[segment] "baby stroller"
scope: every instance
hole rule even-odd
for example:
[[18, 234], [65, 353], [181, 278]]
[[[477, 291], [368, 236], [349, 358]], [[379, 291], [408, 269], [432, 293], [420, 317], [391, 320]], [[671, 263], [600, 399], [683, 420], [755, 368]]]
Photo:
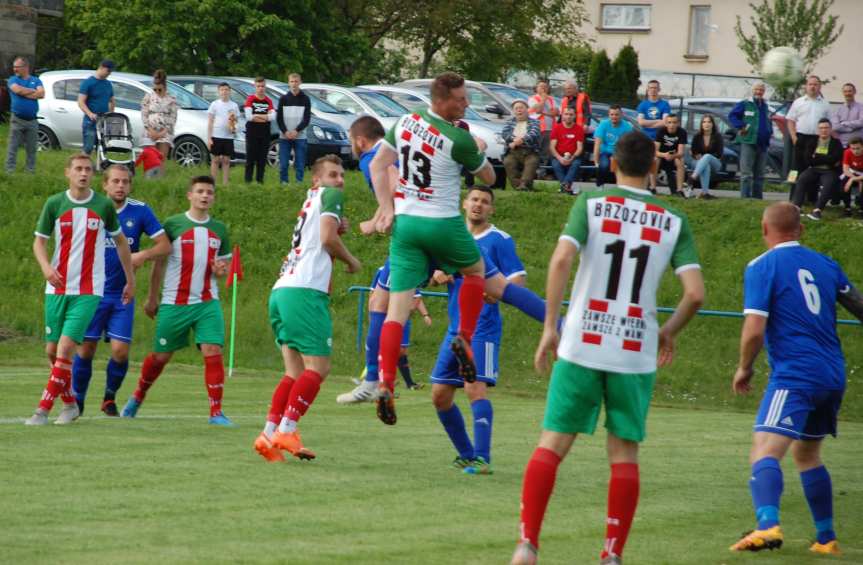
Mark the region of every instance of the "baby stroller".
[[97, 155], [99, 170], [103, 171], [112, 165], [117, 164], [126, 166], [134, 174], [136, 156], [130, 120], [125, 114], [110, 112], [99, 116], [96, 123], [96, 135]]

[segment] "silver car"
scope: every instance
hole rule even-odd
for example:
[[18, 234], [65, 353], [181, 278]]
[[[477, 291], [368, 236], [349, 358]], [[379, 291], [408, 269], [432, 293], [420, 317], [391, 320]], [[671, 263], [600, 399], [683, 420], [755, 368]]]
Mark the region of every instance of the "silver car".
[[[82, 129], [83, 114], [77, 103], [80, 85], [87, 78], [93, 74], [92, 70], [48, 71], [40, 75], [45, 89], [45, 98], [40, 102], [38, 138], [40, 149], [59, 148], [83, 148]], [[171, 157], [183, 166], [194, 166], [208, 163], [209, 153], [206, 145], [207, 133], [207, 112], [209, 105], [205, 100], [169, 81], [168, 92], [177, 99], [179, 108]], [[143, 97], [152, 90], [152, 78], [146, 75], [120, 72], [113, 72], [109, 77], [114, 91], [115, 111], [126, 115], [130, 120], [136, 147], [140, 142], [143, 130], [140, 107]], [[240, 154], [245, 154], [245, 141], [237, 138], [234, 149]]]
[[[494, 121], [505, 122], [512, 118], [511, 107], [513, 90], [519, 93], [518, 89], [497, 83], [483, 83], [469, 80], [465, 80], [465, 86], [467, 93], [470, 107], [485, 118]], [[404, 87], [428, 89], [434, 79], [410, 79], [397, 84]], [[516, 98], [527, 100], [530, 94], [520, 93], [524, 95]]]
[[320, 98], [331, 105], [342, 111], [348, 112], [355, 119], [362, 115], [369, 115], [378, 119], [387, 131], [391, 128], [399, 118], [405, 114], [409, 113], [408, 109], [384, 95], [364, 88], [339, 86], [330, 84], [304, 83], [302, 89]]

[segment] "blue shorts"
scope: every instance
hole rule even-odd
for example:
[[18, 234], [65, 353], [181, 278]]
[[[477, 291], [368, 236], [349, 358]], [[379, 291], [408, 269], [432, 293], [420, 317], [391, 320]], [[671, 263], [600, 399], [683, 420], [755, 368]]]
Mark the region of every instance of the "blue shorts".
[[[380, 288], [388, 292], [390, 291], [390, 264], [388, 258], [384, 265], [377, 270], [370, 285], [372, 289]], [[415, 292], [415, 297], [420, 297], [420, 288], [424, 288], [430, 280], [436, 268], [433, 264], [430, 269], [426, 280]]]
[[113, 339], [127, 343], [132, 342], [135, 303], [133, 299], [128, 305], [123, 305], [121, 296], [104, 296], [101, 301], [85, 333], [84, 340], [89, 341], [97, 341], [103, 338], [106, 342]]
[[[474, 338], [471, 345], [477, 370], [477, 381], [485, 383], [489, 386], [496, 386], [499, 369], [498, 357], [499, 353], [499, 344], [491, 341]], [[458, 371], [458, 364], [454, 355], [450, 348], [451, 341], [454, 336], [448, 333], [441, 345], [435, 366], [430, 380], [432, 384], [443, 384], [458, 387], [464, 387], [464, 382]]]
[[780, 388], [771, 383], [766, 390], [755, 421], [754, 431], [774, 433], [787, 436], [797, 440], [815, 440], [822, 439], [828, 435], [837, 436], [837, 417], [845, 390], [809, 390]]

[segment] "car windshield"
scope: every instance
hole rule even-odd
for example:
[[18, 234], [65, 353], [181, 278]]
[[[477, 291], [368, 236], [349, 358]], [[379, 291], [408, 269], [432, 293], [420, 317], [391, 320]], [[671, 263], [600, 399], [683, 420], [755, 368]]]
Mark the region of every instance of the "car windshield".
[[[314, 110], [325, 113], [338, 114], [348, 114], [350, 113], [339, 109], [311, 93], [307, 91], [305, 91], [310, 100], [311, 105]], [[275, 81], [269, 81], [268, 84], [272, 85], [285, 92], [290, 91], [290, 86], [286, 83]]]
[[[418, 108], [424, 108], [429, 107], [428, 94], [416, 91], [416, 102], [409, 107], [409, 110], [414, 110]], [[490, 121], [468, 106], [463, 117], [465, 120], [476, 121]], [[405, 100], [409, 95], [403, 95], [400, 102], [403, 106], [409, 100]]]
[[[168, 93], [176, 99], [179, 108], [186, 110], [208, 110], [209, 104], [206, 100], [187, 90], [174, 82], [168, 81], [167, 84]], [[148, 87], [152, 88], [152, 79], [141, 80], [141, 83]]]
[[367, 90], [356, 89], [352, 89], [351, 92], [361, 99], [365, 103], [372, 108], [374, 112], [383, 117], [399, 117], [410, 112], [405, 107], [391, 99], [379, 93]]

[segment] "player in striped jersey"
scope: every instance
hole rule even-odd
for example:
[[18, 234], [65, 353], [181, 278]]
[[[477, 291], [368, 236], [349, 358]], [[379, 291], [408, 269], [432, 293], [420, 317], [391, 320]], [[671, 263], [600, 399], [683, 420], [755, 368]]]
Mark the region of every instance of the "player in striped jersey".
[[[65, 168], [65, 175], [69, 182], [67, 191], [50, 197], [44, 206], [36, 228], [33, 250], [46, 281], [45, 321], [46, 351], [52, 366], [51, 375], [35, 413], [24, 422], [28, 425], [45, 425], [56, 398], [60, 396], [64, 404], [55, 424], [69, 424], [81, 414], [71, 391], [71, 359], [75, 352], [76, 345], [83, 342], [86, 329], [100, 302], [105, 283], [105, 256], [106, 232], [114, 240], [126, 280], [121, 295], [124, 305], [132, 301], [134, 294], [134, 279], [129, 245], [120, 228], [116, 211], [110, 200], [90, 188], [93, 171], [92, 161], [87, 154], [77, 154], [70, 157]], [[53, 233], [55, 240], [53, 259], [48, 259], [47, 242]]]
[[[205, 380], [210, 407], [209, 424], [224, 426], [234, 425], [222, 412], [224, 377], [222, 350], [224, 343], [224, 321], [218, 294], [217, 278], [224, 277], [227, 273], [231, 251], [227, 226], [210, 216], [209, 212], [215, 200], [215, 183], [213, 178], [205, 175], [192, 178], [187, 195], [190, 205], [188, 211], [168, 218], [163, 225], [172, 250], [167, 258], [158, 259], [152, 271], [148, 298], [145, 308], [146, 315], [157, 318], [153, 352], [145, 358], [136, 390], [126, 403], [122, 413], [122, 417], [135, 417], [148, 391], [162, 372], [174, 352], [187, 346], [189, 331], [194, 331], [196, 342], [203, 356], [205, 368]], [[162, 285], [162, 298], [160, 306], [156, 295]]]
[[[602, 406], [606, 405], [607, 451], [611, 469], [605, 543], [599, 559], [602, 565], [619, 565], [637, 504], [639, 489], [638, 448], [645, 435], [646, 419], [657, 367], [672, 362], [675, 336], [695, 314], [703, 301], [704, 289], [694, 240], [685, 215], [668, 208], [646, 190], [648, 175], [655, 172], [653, 141], [641, 132], [630, 132], [619, 138], [614, 157], [619, 187], [582, 194], [577, 198], [550, 262], [546, 291], [547, 308], [543, 334], [533, 362], [540, 373], [548, 369], [548, 354], [556, 354], [541, 437], [525, 471], [521, 501], [520, 539], [511, 562], [517, 564], [536, 563], [540, 529], [559, 465], [570, 449], [578, 433], [593, 434]], [[662, 276], [670, 262], [683, 285], [683, 296], [673, 315], [659, 329], [656, 310], [656, 295]], [[581, 257], [561, 338], [553, 319], [559, 311], [571, 268], [578, 252]]]
[[[119, 416], [115, 402], [115, 397], [126, 375], [134, 318], [134, 301], [123, 305], [121, 294], [126, 281], [113, 240], [107, 240], [105, 254], [106, 281], [104, 295], [73, 361], [72, 376], [72, 386], [79, 409], [83, 413], [86, 394], [92, 374], [92, 361], [99, 341], [104, 337], [111, 345], [111, 355], [106, 368], [106, 387], [101, 409], [107, 416]], [[147, 261], [167, 255], [171, 249], [170, 243], [154, 213], [145, 203], [127, 197], [131, 190], [132, 175], [128, 168], [122, 165], [112, 165], [103, 174], [103, 187], [107, 196], [111, 199], [117, 212], [122, 230], [130, 246], [133, 268], [137, 269]], [[141, 235], [146, 233], [155, 243], [148, 249], [140, 250]]]
[[332, 324], [329, 308], [329, 297], [334, 259], [346, 263], [348, 273], [359, 272], [361, 265], [345, 246], [340, 237], [344, 211], [344, 172], [339, 156], [327, 155], [316, 160], [312, 168], [312, 186], [299, 213], [289, 252], [282, 265], [281, 273], [271, 292], [269, 302], [269, 319], [284, 361], [285, 373], [273, 393], [265, 427], [254, 443], [255, 450], [267, 460], [272, 462], [284, 460], [281, 449], [300, 459], [313, 459], [315, 454], [303, 446], [297, 427], [298, 422], [316, 398], [323, 381], [329, 373], [332, 344]]

